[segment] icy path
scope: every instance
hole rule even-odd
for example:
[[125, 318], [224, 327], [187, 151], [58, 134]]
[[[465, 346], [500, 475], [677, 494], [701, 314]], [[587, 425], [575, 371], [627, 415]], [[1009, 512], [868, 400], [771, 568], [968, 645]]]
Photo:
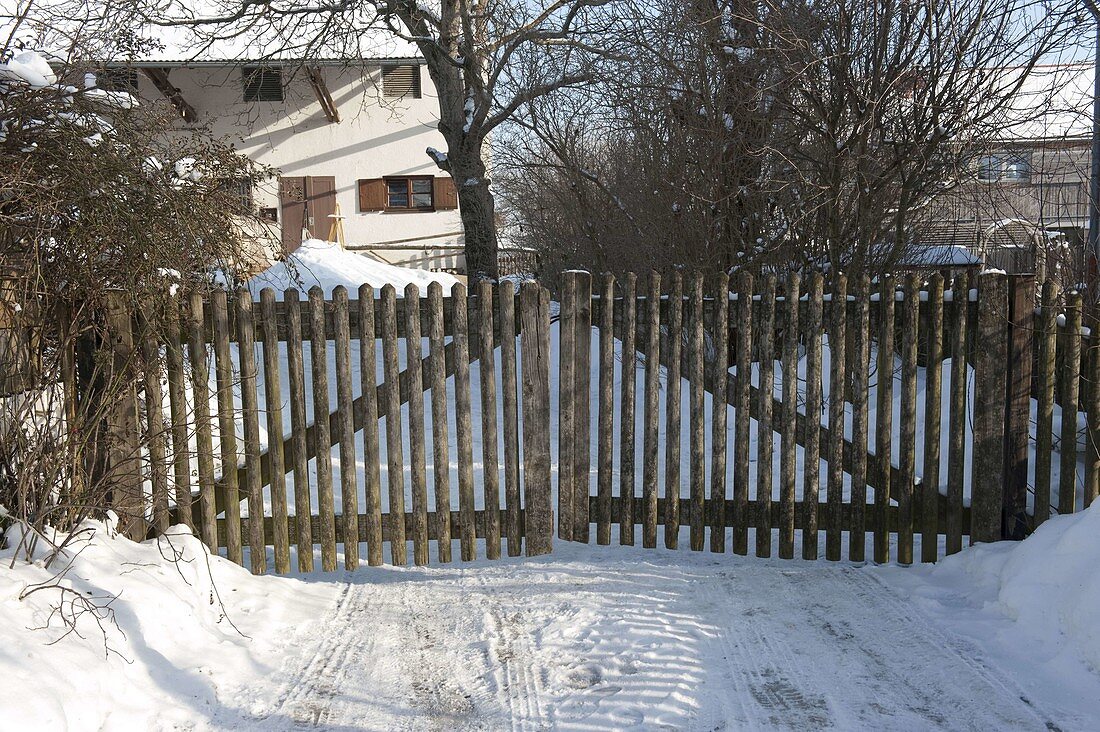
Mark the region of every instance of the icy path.
[[280, 674], [270, 677], [262, 688], [241, 689], [233, 698], [253, 716], [223, 721], [234, 728], [368, 730], [413, 729], [680, 729], [1057, 729], [1077, 726], [1051, 717], [968, 642], [942, 633], [871, 570], [840, 565], [718, 558], [695, 555], [559, 546], [554, 557], [439, 569], [365, 570], [333, 582], [333, 600], [325, 615], [301, 629]]

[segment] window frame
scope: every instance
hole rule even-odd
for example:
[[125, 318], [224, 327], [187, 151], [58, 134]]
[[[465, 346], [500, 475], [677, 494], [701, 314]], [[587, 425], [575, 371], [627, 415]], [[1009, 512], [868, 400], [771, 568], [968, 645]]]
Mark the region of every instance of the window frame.
[[[245, 103], [265, 102], [270, 103], [285, 102], [285, 91], [281, 66], [267, 65], [265, 66], [248, 66], [242, 67], [242, 98]], [[264, 74], [274, 74], [278, 79], [278, 98], [264, 98], [264, 91], [269, 89], [264, 80]], [[255, 82], [250, 78], [254, 76], [258, 77]], [[254, 84], [254, 89], [250, 87]]]
[[[977, 180], [982, 183], [989, 184], [1003, 183], [1008, 184], [1030, 184], [1033, 175], [1032, 162], [1032, 152], [1028, 150], [1019, 150], [1013, 151], [1005, 150], [980, 156], [977, 160], [976, 173]], [[1007, 174], [1011, 167], [1021, 170], [1022, 174]]]
[[[428, 175], [414, 175], [412, 176], [383, 176], [383, 180], [386, 187], [385, 198], [385, 211], [402, 212], [431, 212], [436, 210], [436, 205], [434, 185], [434, 176]], [[429, 189], [427, 194], [430, 198], [430, 206], [413, 206], [413, 181], [427, 181]], [[392, 182], [405, 181], [405, 193], [408, 203], [404, 206], [391, 206], [389, 186]], [[415, 195], [425, 195], [423, 192]]]

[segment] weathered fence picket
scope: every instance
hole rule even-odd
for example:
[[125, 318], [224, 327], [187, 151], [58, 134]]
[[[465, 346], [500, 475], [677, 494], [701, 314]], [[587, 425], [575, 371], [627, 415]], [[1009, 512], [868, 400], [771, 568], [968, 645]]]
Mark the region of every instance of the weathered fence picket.
[[918, 356], [917, 340], [919, 323], [919, 285], [915, 273], [911, 273], [904, 279], [903, 296], [900, 397], [900, 437], [899, 450], [900, 480], [895, 493], [898, 509], [898, 562], [904, 565], [912, 564], [914, 556], [914, 485], [916, 478], [917, 378]]
[[952, 345], [951, 355], [952, 361], [950, 393], [948, 475], [947, 482], [946, 553], [950, 554], [961, 551], [964, 522], [962, 516], [966, 459], [966, 428], [968, 420], [967, 405], [968, 380], [967, 347], [969, 311], [969, 284], [966, 277], [960, 275], [955, 278], [953, 290]]
[[326, 305], [322, 289], [316, 285], [309, 292], [310, 332], [310, 362], [311, 366], [315, 455], [316, 482], [320, 523], [320, 538], [322, 571], [335, 571], [337, 566], [335, 505], [332, 476], [332, 465], [328, 446], [332, 444], [330, 432], [330, 405], [328, 387], [329, 382], [325, 317]]
[[597, 502], [596, 506], [597, 544], [606, 545], [611, 544], [612, 506], [614, 399], [613, 391], [614, 373], [614, 302], [615, 280], [613, 275], [605, 274], [602, 279], [600, 293], [599, 348], [597, 454]]
[[242, 406], [245, 463], [248, 468], [248, 481], [244, 487], [249, 513], [248, 536], [251, 571], [257, 575], [266, 571], [266, 552], [263, 531], [264, 502], [259, 467], [260, 454], [259, 415], [257, 387], [257, 369], [255, 357], [255, 341], [251, 294], [246, 290], [240, 290], [237, 299], [236, 325]]
[[428, 513], [425, 438], [424, 403], [423, 399], [422, 350], [420, 323], [419, 286], [411, 282], [404, 290], [403, 309], [406, 331], [405, 345], [409, 388], [408, 413], [409, 456], [412, 520], [411, 530], [414, 554], [414, 564], [418, 566], [428, 565], [429, 559], [428, 532]]
[[[450, 509], [450, 464], [448, 434], [448, 405], [446, 387], [446, 356], [445, 343], [446, 323], [444, 314], [442, 285], [434, 281], [428, 288], [427, 303], [429, 318], [429, 348], [430, 354], [429, 375], [432, 407], [433, 487], [435, 498], [437, 553], [440, 562], [447, 563], [452, 559]], [[364, 383], [364, 393], [368, 393], [368, 385]], [[372, 379], [374, 372], [373, 359], [371, 365]], [[373, 344], [373, 332], [370, 339]]]
[[680, 524], [681, 439], [681, 362], [683, 319], [683, 284], [681, 272], [676, 271], [672, 274], [669, 301], [669, 317], [665, 353], [662, 359], [667, 368], [666, 391], [666, 423], [664, 477], [665, 515], [664, 544], [667, 549], [677, 549]]
[[724, 553], [726, 544], [727, 458], [727, 399], [719, 397], [726, 395], [728, 384], [729, 346], [729, 311], [730, 295], [728, 274], [720, 273], [714, 287], [714, 300], [717, 306], [713, 326], [715, 336], [714, 345], [715, 361], [711, 368], [710, 378], [712, 403], [711, 416], [711, 468], [710, 501], [712, 508], [708, 523], [711, 533], [710, 552]]
[[[823, 276], [816, 271], [809, 278], [805, 319], [803, 324], [806, 358], [806, 372], [805, 411], [808, 422], [815, 425], [820, 421], [822, 405], [822, 349], [821, 336], [823, 305]], [[820, 429], [807, 429], [803, 443], [804, 465], [803, 496], [802, 555], [803, 559], [816, 559], [818, 555], [818, 527], [820, 491]]]
[[661, 292], [661, 278], [657, 272], [651, 272], [646, 300], [647, 329], [646, 333], [643, 455], [643, 548], [655, 548], [657, 543], [658, 505], [658, 438], [660, 364]]
[[485, 507], [485, 532], [486, 555], [488, 559], [500, 559], [500, 511], [497, 414], [496, 403], [496, 381], [494, 331], [494, 309], [493, 284], [483, 280], [478, 286], [477, 309], [479, 324], [478, 331], [480, 351], [479, 369], [482, 421], [483, 503]]
[[944, 276], [940, 273], [934, 273], [928, 282], [928, 296], [929, 310], [926, 322], [927, 334], [925, 397], [925, 413], [923, 425], [924, 439], [924, 455], [921, 485], [921, 562], [936, 562], [938, 551], [938, 506], [940, 498], [941, 420], [944, 290]]
[[876, 389], [875, 471], [878, 484], [874, 491], [873, 533], [874, 561], [881, 564], [890, 561], [889, 507], [891, 498], [892, 437], [893, 433], [893, 386], [895, 339], [895, 307], [896, 287], [894, 278], [889, 275], [882, 278], [879, 293]]
[[868, 278], [865, 274], [857, 280], [854, 294], [855, 298], [854, 317], [850, 330], [852, 335], [852, 351], [846, 360], [851, 379], [852, 397], [852, 432], [853, 456], [851, 474], [851, 519], [849, 529], [849, 558], [856, 562], [864, 562], [866, 550], [866, 529], [869, 420], [868, 409], [870, 324], [869, 320], [870, 286]]
[[774, 395], [774, 350], [776, 279], [774, 275], [766, 275], [757, 315], [758, 319], [755, 330], [760, 336], [756, 341], [758, 350], [759, 378], [757, 432], [756, 519], [753, 523], [755, 527], [756, 557], [769, 557], [771, 553], [772, 524], [773, 445], [772, 414]]
[[[507, 543], [508, 557], [520, 556], [522, 550], [521, 545], [522, 526], [521, 517], [519, 452], [520, 448], [516, 344], [515, 293], [513, 282], [505, 281], [498, 285], [502, 404], [503, 423], [502, 428], [505, 487], [505, 512], [504, 533]], [[442, 470], [446, 470], [447, 462], [444, 454]], [[443, 389], [441, 371], [439, 389]], [[442, 437], [444, 441], [446, 436], [444, 431]], [[445, 412], [442, 417], [445, 424]]]
[[284, 466], [282, 404], [280, 380], [278, 322], [275, 310], [275, 292], [270, 288], [264, 288], [261, 293], [261, 322], [263, 350], [263, 370], [267, 435], [276, 436], [268, 444], [271, 466], [270, 490], [273, 524], [273, 537], [275, 570], [282, 575], [290, 571], [288, 513]]
[[705, 453], [705, 438], [706, 416], [704, 412], [704, 380], [705, 366], [704, 362], [703, 281], [701, 272], [695, 272], [691, 278], [690, 295], [689, 329], [687, 335], [689, 374], [689, 504], [688, 521], [690, 529], [689, 542], [692, 551], [703, 551], [705, 539], [705, 492], [706, 488]]
[[1050, 517], [1051, 497], [1051, 477], [1053, 437], [1053, 418], [1055, 398], [1057, 338], [1058, 334], [1057, 321], [1060, 292], [1057, 283], [1047, 280], [1042, 289], [1040, 316], [1035, 339], [1037, 343], [1036, 430], [1035, 452], [1036, 456], [1033, 521], [1033, 527], [1036, 528]]
[[231, 469], [239, 463], [235, 431], [233, 388], [235, 380], [230, 359], [230, 334], [226, 292], [216, 291], [211, 300], [213, 312], [215, 363], [215, 372], [217, 391], [220, 455], [223, 468], [224, 499], [222, 508], [225, 514], [225, 545], [228, 558], [239, 565], [243, 560], [241, 538], [240, 503], [237, 472]]
[[843, 458], [844, 448], [845, 392], [847, 381], [847, 323], [848, 319], [847, 276], [839, 272], [834, 280], [828, 312], [829, 320], [827, 333], [830, 357], [830, 387], [828, 409], [828, 422], [831, 437], [826, 448], [827, 474], [825, 523], [826, 541], [826, 560], [839, 561], [842, 557], [842, 528], [844, 475]]
[[[341, 511], [344, 533], [344, 563], [346, 569], [353, 569], [359, 566], [358, 489], [358, 471], [353, 467], [357, 465], [353, 421], [353, 393], [350, 348], [350, 330], [348, 296], [347, 289], [339, 285], [333, 293], [335, 324], [335, 361], [337, 388], [338, 435], [340, 467]], [[276, 472], [273, 464], [272, 473]]]
[[389, 533], [391, 562], [400, 567], [407, 563], [405, 512], [404, 463], [402, 433], [398, 351], [396, 293], [392, 285], [387, 285], [381, 289], [382, 308], [381, 317], [384, 381], [382, 387], [385, 394], [386, 411], [385, 415], [386, 435]]
[[303, 326], [298, 290], [290, 289], [285, 292], [287, 335], [288, 383], [292, 427], [288, 462], [293, 474], [295, 505], [295, 533], [297, 541], [297, 565], [300, 572], [312, 572], [314, 567], [313, 536], [311, 521], [304, 518], [312, 515], [311, 489], [307, 453], [307, 430], [308, 424], [306, 410], [305, 373], [302, 338]]
[[452, 342], [455, 348], [455, 409], [459, 499], [459, 520], [460, 554], [462, 561], [471, 561], [476, 558], [476, 538], [473, 467], [471, 400], [469, 365], [470, 355], [467, 293], [465, 285], [458, 283], [452, 287], [451, 299], [454, 305]]
[[[748, 529], [751, 521], [749, 497], [751, 428], [750, 410], [753, 339], [753, 276], [748, 272], [741, 274], [737, 292], [737, 306], [735, 322], [736, 356], [735, 409], [734, 468], [734, 550], [737, 555], [748, 555]], [[720, 385], [715, 387], [715, 395], [719, 394]]]
[[1078, 408], [1080, 391], [1079, 384], [1082, 346], [1081, 342], [1082, 308], [1083, 299], [1080, 292], [1071, 292], [1067, 295], [1065, 309], [1065, 326], [1062, 330], [1063, 369], [1061, 403], [1061, 437], [1059, 446], [1060, 462], [1059, 497], [1057, 509], [1060, 514], [1073, 513], [1076, 509], [1076, 497], [1077, 483], [1076, 479]]
[[635, 545], [634, 533], [635, 518], [634, 503], [636, 494], [635, 405], [637, 376], [636, 362], [637, 340], [637, 322], [636, 275], [628, 272], [622, 281], [623, 302], [622, 306], [621, 353], [622, 369], [620, 403], [620, 441], [619, 532], [621, 545]]
[[801, 339], [800, 318], [801, 277], [797, 271], [788, 275], [785, 285], [782, 358], [782, 407], [778, 414], [778, 425], [781, 438], [780, 461], [780, 504], [778, 557], [791, 560], [794, 556], [796, 497], [796, 421], [798, 414], [798, 347]]

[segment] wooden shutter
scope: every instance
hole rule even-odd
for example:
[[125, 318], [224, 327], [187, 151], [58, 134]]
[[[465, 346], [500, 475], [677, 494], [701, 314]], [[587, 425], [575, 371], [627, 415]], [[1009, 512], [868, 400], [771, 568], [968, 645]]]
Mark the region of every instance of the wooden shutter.
[[378, 211], [385, 210], [386, 206], [386, 185], [384, 179], [379, 178], [377, 179], [365, 179], [359, 180], [359, 209], [361, 212], [370, 211]]
[[433, 196], [434, 208], [437, 210], [450, 210], [458, 208], [458, 200], [457, 191], [453, 179], [449, 177], [437, 177], [433, 179]]
[[384, 97], [402, 97], [421, 98], [421, 73], [419, 64], [411, 65], [382, 66], [383, 93]]

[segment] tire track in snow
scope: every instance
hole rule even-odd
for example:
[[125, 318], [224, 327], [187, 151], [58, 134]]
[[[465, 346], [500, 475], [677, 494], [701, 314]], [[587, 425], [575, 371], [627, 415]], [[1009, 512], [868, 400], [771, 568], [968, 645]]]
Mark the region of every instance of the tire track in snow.
[[497, 665], [498, 670], [494, 675], [502, 680], [496, 684], [497, 699], [510, 713], [511, 729], [522, 732], [549, 728], [542, 699], [543, 691], [539, 676], [543, 670], [530, 646], [529, 633], [532, 629], [524, 622], [527, 613], [521, 609], [513, 609], [507, 613], [503, 607], [504, 600], [514, 600], [514, 595], [493, 597], [490, 586], [484, 575], [478, 574], [476, 580], [484, 594], [491, 661]]
[[[883, 603], [891, 605], [899, 615], [905, 614], [908, 627], [919, 626], [918, 634], [929, 641], [932, 645], [950, 654], [958, 662], [970, 668], [972, 672], [992, 688], [1000, 690], [1005, 697], [1020, 701], [1024, 706], [1019, 708], [1032, 716], [1037, 726], [1046, 729], [1057, 729], [1052, 716], [1048, 714], [1022, 691], [1019, 686], [984, 661], [984, 657], [978, 648], [960, 638], [949, 636], [931, 622], [922, 612], [908, 604], [880, 577], [874, 574], [857, 572], [868, 577], [879, 590], [875, 594]], [[857, 570], [849, 569], [844, 575], [852, 585], [861, 585], [860, 592], [867, 593], [866, 582], [856, 583]]]
[[717, 577], [700, 577], [701, 594], [727, 619], [719, 635], [727, 660], [722, 670], [733, 700], [727, 713], [738, 726], [750, 729], [863, 728], [978, 729], [1049, 729], [1050, 717], [1034, 706], [1008, 679], [984, 662], [980, 651], [940, 631], [915, 608], [902, 601], [879, 577], [852, 567], [818, 566], [784, 569], [766, 565], [717, 571]]
[[342, 588], [333, 612], [318, 624], [308, 637], [321, 636], [321, 640], [309, 660], [285, 685], [285, 690], [272, 713], [291, 719], [295, 727], [320, 727], [328, 723], [332, 715], [334, 702], [339, 696], [342, 678], [346, 673], [353, 655], [361, 654], [364, 649], [360, 644], [348, 641], [354, 634], [352, 618], [369, 613], [371, 602], [369, 594], [361, 593], [361, 586], [346, 582]]
[[[719, 628], [718, 635], [725, 650], [725, 668], [747, 725], [754, 730], [764, 726], [797, 729], [818, 729], [833, 726], [834, 722], [825, 695], [817, 688], [805, 688], [812, 675], [793, 675], [788, 672], [798, 667], [799, 663], [784, 635], [776, 632], [760, 609], [751, 607], [742, 613], [736, 625], [729, 621]], [[720, 571], [716, 577], [701, 577], [702, 592], [718, 609], [745, 601], [743, 593], [735, 595], [728, 591], [728, 575]], [[772, 592], [782, 588], [781, 582]], [[775, 592], [769, 599], [775, 600]]]

